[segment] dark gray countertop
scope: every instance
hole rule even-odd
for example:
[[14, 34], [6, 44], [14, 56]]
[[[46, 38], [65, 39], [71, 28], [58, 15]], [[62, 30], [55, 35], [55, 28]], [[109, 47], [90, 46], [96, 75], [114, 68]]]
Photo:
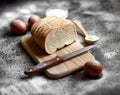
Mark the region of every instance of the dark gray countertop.
[[[8, 4], [4, 2], [2, 7], [0, 7], [0, 63], [0, 95], [120, 95], [120, 60], [119, 62], [120, 56], [120, 2], [119, 0], [64, 0], [58, 1], [60, 0], [38, 0], [40, 1], [34, 0], [36, 1], [32, 0], [31, 1], [27, 0], [26, 1], [15, 0], [9, 4]], [[51, 6], [54, 7], [58, 6], [67, 8], [69, 10], [69, 14], [68, 18], [72, 20], [77, 19], [81, 21], [88, 33], [95, 34], [99, 36], [101, 38], [99, 42], [97, 44], [99, 45], [93, 50], [91, 50], [91, 53], [100, 61], [101, 61], [104, 67], [103, 73], [103, 77], [99, 79], [87, 79], [81, 76], [81, 72], [80, 71], [60, 79], [50, 79], [43, 74], [35, 75], [37, 76], [27, 78], [23, 78], [24, 75], [23, 72], [25, 68], [35, 65], [35, 62], [23, 48], [20, 44], [20, 40], [23, 36], [16, 36], [10, 33], [9, 24], [12, 20], [16, 19], [20, 19], [26, 22], [30, 15], [36, 14], [40, 16], [40, 17], [44, 17], [45, 15], [45, 10]], [[81, 39], [81, 34], [80, 37]]]

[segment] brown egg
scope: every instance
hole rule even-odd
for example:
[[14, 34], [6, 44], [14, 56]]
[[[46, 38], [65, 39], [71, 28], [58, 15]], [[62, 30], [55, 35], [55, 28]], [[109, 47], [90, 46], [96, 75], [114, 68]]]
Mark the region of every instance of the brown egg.
[[99, 61], [95, 60], [91, 60], [93, 61], [89, 61], [85, 63], [84, 68], [85, 72], [90, 76], [97, 76], [101, 74], [103, 67], [102, 65]]
[[23, 21], [19, 20], [15, 20], [11, 22], [10, 25], [11, 31], [12, 33], [20, 35], [23, 34], [27, 31], [27, 27], [25, 23]]
[[34, 23], [40, 20], [40, 17], [36, 15], [31, 16], [28, 20], [28, 26], [31, 28]]

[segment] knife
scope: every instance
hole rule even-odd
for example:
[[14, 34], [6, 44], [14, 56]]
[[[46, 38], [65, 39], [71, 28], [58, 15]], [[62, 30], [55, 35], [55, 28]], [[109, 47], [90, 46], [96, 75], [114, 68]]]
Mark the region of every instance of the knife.
[[63, 56], [58, 56], [58, 55], [55, 57], [51, 59], [38, 64], [30, 68], [25, 69], [24, 74], [29, 75], [34, 75], [40, 73], [40, 72], [45, 70], [51, 67], [59, 64], [69, 59], [81, 54], [95, 47], [97, 45], [89, 45], [91, 46], [87, 46], [83, 48], [82, 48], [71, 53], [67, 54]]

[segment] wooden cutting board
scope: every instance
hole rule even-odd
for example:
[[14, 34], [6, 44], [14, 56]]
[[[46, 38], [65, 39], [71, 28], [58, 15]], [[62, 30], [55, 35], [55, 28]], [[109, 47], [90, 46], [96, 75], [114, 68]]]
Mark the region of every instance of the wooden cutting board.
[[[35, 42], [33, 40], [31, 34], [29, 34], [25, 36], [21, 39], [21, 43], [22, 45], [32, 57], [36, 62], [37, 63], [39, 63], [50, 59], [55, 57], [57, 55], [62, 56], [69, 53], [79, 49], [84, 47], [78, 42], [76, 42], [59, 50], [53, 54], [51, 55], [50, 55], [46, 53], [45, 52], [44, 50], [37, 46]], [[70, 59], [71, 60], [68, 60], [60, 64], [50, 68], [45, 71], [46, 75], [50, 77], [51, 78], [60, 78], [72, 73], [76, 71], [81, 69], [87, 61], [89, 61], [93, 59], [95, 59], [93, 55], [91, 53], [87, 52], [86, 52], [82, 54]]]

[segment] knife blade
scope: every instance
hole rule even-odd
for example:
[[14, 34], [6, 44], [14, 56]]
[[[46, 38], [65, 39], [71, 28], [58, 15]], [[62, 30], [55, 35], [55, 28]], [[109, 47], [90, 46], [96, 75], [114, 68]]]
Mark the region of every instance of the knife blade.
[[59, 64], [69, 59], [81, 54], [95, 47], [97, 45], [89, 45], [91, 46], [87, 46], [85, 47], [70, 53], [63, 56], [58, 56], [58, 55], [55, 57], [51, 59], [38, 64], [32, 67], [25, 69], [24, 74], [29, 75], [34, 75], [40, 73], [41, 71], [45, 71], [47, 69], [51, 67]]

